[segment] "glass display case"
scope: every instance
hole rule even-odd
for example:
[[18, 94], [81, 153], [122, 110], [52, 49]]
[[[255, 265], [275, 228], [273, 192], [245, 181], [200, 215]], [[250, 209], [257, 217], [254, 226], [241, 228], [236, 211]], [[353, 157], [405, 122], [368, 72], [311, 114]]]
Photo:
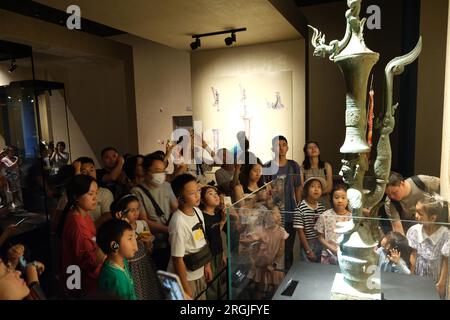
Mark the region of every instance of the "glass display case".
[[[278, 178], [266, 184], [258, 190], [249, 194], [229, 208], [228, 223], [228, 236], [229, 277], [228, 282], [230, 299], [270, 299], [285, 276], [284, 263], [284, 243], [287, 233], [281, 228], [282, 218], [281, 211], [284, 207], [284, 178]], [[262, 279], [266, 280], [265, 286], [260, 286]]]
[[[294, 214], [294, 228], [302, 225], [309, 246], [308, 250], [316, 254], [306, 254], [297, 228], [295, 234], [294, 263], [288, 270], [284, 266], [284, 241], [288, 235], [282, 227], [284, 190], [284, 179], [296, 179], [294, 175], [272, 181], [233, 205], [229, 210], [229, 274], [228, 285], [231, 300], [259, 300], [263, 299], [288, 300], [429, 300], [448, 299], [449, 282], [448, 259], [450, 252], [450, 235], [448, 219], [448, 203], [438, 195], [433, 194], [427, 195], [419, 203], [414, 217], [407, 219], [394, 219], [385, 212], [385, 199], [372, 210], [366, 210], [363, 217], [352, 216], [348, 209], [337, 212], [332, 210], [333, 202], [331, 195], [319, 198], [322, 208], [311, 208], [301, 213], [297, 210]], [[351, 222], [355, 226], [367, 224], [377, 242], [367, 246], [375, 258], [372, 266], [361, 271], [367, 274], [367, 290], [355, 289], [353, 284], [344, 279], [344, 268], [338, 266], [348, 260], [342, 258], [343, 254], [351, 247], [351, 241], [344, 241], [344, 222]], [[400, 222], [405, 230], [405, 235], [392, 231], [394, 222]], [[315, 238], [320, 247], [316, 251], [308, 238]], [[353, 259], [361, 259], [356, 252]]]
[[51, 209], [53, 205], [49, 203], [56, 193], [54, 189], [57, 184], [56, 177], [61, 167], [70, 162], [70, 149], [67, 114], [67, 109], [65, 101], [64, 84], [60, 83], [33, 79], [35, 74], [31, 48], [26, 46], [2, 41], [0, 45], [1, 65], [0, 110], [1, 117], [0, 126], [0, 135], [2, 174], [3, 185], [1, 193], [1, 206], [10, 213], [15, 213], [27, 211], [49, 214], [47, 207]]
[[[65, 164], [70, 163], [70, 149], [67, 113], [63, 84], [35, 79], [35, 68], [31, 47], [0, 40], [0, 191], [0, 232], [14, 225], [12, 235], [9, 239], [10, 244], [23, 243], [30, 254], [29, 258], [38, 257], [46, 266], [46, 275], [50, 275], [52, 267], [50, 245], [50, 223], [56, 209], [58, 199], [62, 192], [61, 187], [64, 175], [60, 170]], [[48, 285], [43, 278], [44, 289]], [[5, 250], [8, 246], [4, 245], [1, 250]]]

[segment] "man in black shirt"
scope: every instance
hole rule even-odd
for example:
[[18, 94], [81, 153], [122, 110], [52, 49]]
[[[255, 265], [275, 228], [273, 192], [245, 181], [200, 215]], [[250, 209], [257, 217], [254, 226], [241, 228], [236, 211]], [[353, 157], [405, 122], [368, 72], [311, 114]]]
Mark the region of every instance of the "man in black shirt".
[[124, 162], [124, 158], [120, 155], [116, 149], [112, 147], [107, 147], [101, 151], [101, 156], [104, 168], [97, 170], [97, 180], [100, 186], [110, 189], [113, 194], [115, 199], [119, 198], [128, 192], [131, 186], [126, 174], [123, 169]]

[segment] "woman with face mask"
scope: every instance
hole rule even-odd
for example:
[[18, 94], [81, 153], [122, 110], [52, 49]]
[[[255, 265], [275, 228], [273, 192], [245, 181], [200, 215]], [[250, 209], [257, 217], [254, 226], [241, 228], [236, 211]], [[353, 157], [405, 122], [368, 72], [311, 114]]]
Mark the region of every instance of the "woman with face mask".
[[170, 257], [170, 251], [168, 239], [168, 226], [171, 215], [177, 208], [178, 204], [170, 185], [166, 180], [166, 176], [164, 159], [158, 153], [153, 153], [144, 157], [142, 165], [144, 175], [143, 182], [130, 190], [138, 198], [140, 206], [140, 215], [139, 219], [145, 220], [148, 224], [155, 237], [153, 245], [153, 252], [152, 257], [156, 265], [158, 270], [166, 270]]

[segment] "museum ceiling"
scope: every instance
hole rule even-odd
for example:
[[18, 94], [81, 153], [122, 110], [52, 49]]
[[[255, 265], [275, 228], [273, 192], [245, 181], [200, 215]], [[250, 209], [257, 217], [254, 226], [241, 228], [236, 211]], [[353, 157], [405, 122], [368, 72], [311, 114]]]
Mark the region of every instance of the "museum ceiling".
[[[191, 35], [235, 28], [246, 27], [248, 31], [237, 34], [237, 45], [241, 46], [302, 38], [299, 34], [273, 6], [268, 0], [192, 0], [188, 1], [184, 0], [136, 0], [132, 1], [114, 0], [78, 0], [74, 3], [80, 6], [82, 18], [86, 18], [108, 27], [160, 43], [178, 49], [189, 49], [189, 44], [192, 40]], [[74, 4], [73, 0], [39, 0], [35, 2], [64, 12], [69, 5]], [[214, 36], [203, 40], [201, 49], [224, 48], [224, 36]]]

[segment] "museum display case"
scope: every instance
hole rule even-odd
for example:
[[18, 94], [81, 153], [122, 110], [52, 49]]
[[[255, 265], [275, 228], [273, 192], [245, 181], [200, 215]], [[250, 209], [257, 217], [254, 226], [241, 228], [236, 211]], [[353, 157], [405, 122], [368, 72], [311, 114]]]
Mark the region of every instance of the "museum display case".
[[[49, 239], [51, 221], [55, 213], [58, 199], [63, 192], [62, 185], [70, 170], [63, 169], [65, 164], [70, 163], [70, 149], [67, 110], [63, 84], [49, 81], [37, 80], [32, 50], [29, 46], [4, 41], [0, 41], [0, 145], [1, 158], [0, 179], [0, 227], [2, 231], [10, 225], [15, 225], [14, 236], [10, 239], [10, 243], [23, 243], [33, 255], [26, 258], [41, 257], [48, 270], [52, 269], [50, 245], [45, 239]], [[48, 283], [43, 279], [44, 287]], [[48, 276], [52, 273], [48, 272], [44, 276]]]
[[[449, 242], [448, 203], [436, 194], [431, 194], [422, 201], [426, 204], [412, 218], [398, 220], [391, 217], [386, 213], [386, 197], [372, 210], [364, 210], [363, 216], [352, 216], [352, 207], [347, 207], [346, 214], [336, 214], [332, 209], [332, 200], [330, 195], [319, 198], [322, 210], [302, 212], [293, 212], [294, 228], [302, 218], [305, 228], [314, 229], [317, 237], [321, 234], [323, 239], [331, 244], [326, 247], [319, 240], [320, 246], [313, 259], [307, 255], [299, 238], [299, 229], [295, 229], [294, 262], [290, 268], [284, 267], [285, 241], [288, 235], [283, 227], [283, 210], [284, 188], [286, 179], [299, 179], [299, 176], [292, 175], [274, 180], [255, 192], [246, 196], [229, 209], [228, 238], [229, 272], [228, 285], [231, 299], [244, 300], [274, 299], [279, 300], [325, 300], [329, 299], [346, 300], [435, 300], [447, 298]], [[355, 238], [346, 239], [348, 223], [369, 229], [374, 242], [370, 249], [375, 258], [368, 263], [360, 263], [360, 272], [366, 276], [365, 291], [358, 287], [344, 277], [339, 265], [342, 253], [360, 249], [354, 245]], [[392, 232], [393, 223], [400, 221], [406, 232], [406, 236]], [[434, 218], [423, 218], [425, 211], [437, 213]], [[335, 181], [334, 186], [342, 185], [340, 181]], [[356, 264], [359, 258], [353, 258]]]

